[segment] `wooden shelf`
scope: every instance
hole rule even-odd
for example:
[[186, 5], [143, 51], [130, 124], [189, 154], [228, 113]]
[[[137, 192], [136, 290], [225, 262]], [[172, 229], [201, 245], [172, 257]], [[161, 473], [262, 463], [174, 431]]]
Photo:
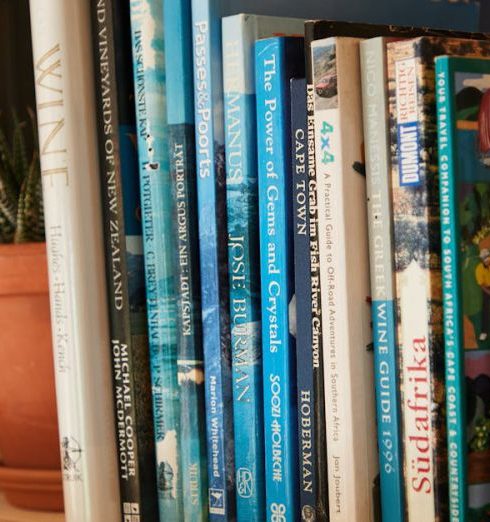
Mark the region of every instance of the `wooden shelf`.
[[0, 522], [64, 522], [64, 515], [60, 513], [37, 512], [21, 510], [10, 506], [5, 500], [3, 496], [0, 493]]

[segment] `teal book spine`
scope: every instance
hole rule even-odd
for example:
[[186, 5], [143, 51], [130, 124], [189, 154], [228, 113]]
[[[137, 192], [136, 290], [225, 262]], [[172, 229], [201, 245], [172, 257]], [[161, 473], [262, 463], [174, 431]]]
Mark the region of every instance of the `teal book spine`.
[[297, 412], [295, 342], [289, 318], [294, 315], [293, 291], [294, 287], [292, 182], [290, 84], [291, 78], [304, 76], [304, 50], [302, 38], [278, 37], [258, 41], [255, 50], [259, 184], [259, 201], [261, 272], [264, 399], [266, 491], [266, 520], [290, 522], [297, 520], [299, 487], [298, 479]]
[[436, 62], [436, 85], [439, 163], [439, 188], [441, 223], [441, 244], [444, 312], [444, 332], [449, 491], [449, 513], [451, 522], [487, 521], [490, 506], [490, 441], [488, 435], [490, 424], [489, 398], [490, 384], [490, 344], [488, 336], [490, 329], [490, 206], [490, 61], [483, 59], [437, 57]]
[[207, 486], [207, 456], [204, 393], [204, 373], [201, 307], [201, 288], [199, 260], [195, 134], [193, 92], [191, 0], [165, 0], [164, 5], [164, 21], [167, 95], [172, 102], [167, 104], [171, 182], [172, 187], [174, 235], [176, 242], [174, 253], [178, 318], [177, 355], [177, 367], [180, 397], [180, 422], [181, 436], [179, 448], [181, 457], [184, 519], [196, 522], [205, 522], [208, 517]]
[[173, 256], [174, 241], [172, 215], [171, 176], [170, 176], [166, 106], [163, 16], [163, 4], [161, 0], [131, 0], [130, 5], [138, 150], [146, 282], [146, 290], [154, 425], [156, 453], [157, 490], [160, 520], [167, 522], [183, 520], [183, 502], [179, 444], [180, 439], [179, 404], [179, 391], [177, 377], [177, 314]]

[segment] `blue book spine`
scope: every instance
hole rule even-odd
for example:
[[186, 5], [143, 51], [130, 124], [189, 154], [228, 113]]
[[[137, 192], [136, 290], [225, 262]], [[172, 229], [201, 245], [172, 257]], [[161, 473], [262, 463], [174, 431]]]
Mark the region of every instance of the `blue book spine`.
[[177, 379], [176, 299], [172, 252], [173, 248], [172, 202], [168, 147], [168, 130], [166, 122], [163, 4], [161, 0], [131, 0], [130, 5], [139, 162], [148, 319], [154, 426], [156, 447], [157, 485], [160, 520], [177, 522], [183, 519], [182, 477], [178, 447], [180, 439], [179, 420], [179, 391]]
[[361, 65], [365, 146], [367, 202], [371, 280], [372, 313], [375, 371], [375, 384], [382, 513], [384, 518], [397, 522], [402, 522], [405, 516], [403, 467], [402, 462], [400, 398], [399, 387], [395, 305], [394, 268], [390, 163], [389, 157], [390, 151], [388, 124], [388, 103], [386, 57], [386, 38], [380, 37], [367, 40], [361, 43]]
[[172, 185], [174, 235], [176, 242], [174, 261], [176, 272], [176, 286], [178, 315], [177, 368], [180, 391], [180, 424], [181, 432], [180, 451], [182, 471], [182, 483], [184, 502], [184, 519], [200, 522], [208, 519], [207, 489], [207, 459], [204, 390], [204, 369], [202, 339], [201, 302], [197, 206], [197, 187], [195, 157], [195, 141], [193, 87], [191, 0], [165, 0], [164, 5], [164, 20], [167, 96], [172, 102], [167, 104], [169, 135], [170, 168]]
[[235, 516], [235, 483], [231, 353], [230, 333], [227, 231], [226, 186], [222, 80], [220, 2], [197, 0], [192, 0], [193, 41], [194, 57], [194, 83], [198, 209], [200, 250], [203, 339], [208, 450], [208, 494], [210, 520], [233, 520]]
[[303, 520], [310, 520], [316, 516], [317, 506], [316, 461], [315, 426], [315, 400], [313, 367], [312, 302], [310, 247], [309, 194], [306, 87], [306, 79], [291, 79], [291, 132], [293, 176], [292, 184], [294, 239], [294, 249], [295, 321], [297, 384], [299, 468], [300, 513]]
[[[263, 414], [260, 282], [260, 274], [256, 124], [254, 89], [247, 89], [246, 83], [253, 84], [253, 66], [247, 58], [247, 54], [253, 55], [254, 31], [247, 31], [248, 25], [242, 25], [243, 15], [223, 19], [223, 56], [226, 164], [227, 176], [226, 180], [228, 227], [228, 245], [232, 363], [236, 482], [237, 520], [245, 522], [263, 521], [265, 517], [265, 476]], [[252, 70], [252, 78], [245, 80], [247, 63]]]
[[296, 403], [295, 341], [290, 332], [290, 310], [294, 287], [293, 270], [293, 217], [291, 192], [292, 188], [291, 171], [290, 97], [289, 82], [291, 78], [304, 76], [304, 61], [303, 38], [281, 38], [262, 39], [256, 43], [256, 72], [257, 118], [259, 171], [259, 202], [261, 269], [264, 402], [266, 469], [266, 520], [296, 521], [298, 501], [297, 463], [298, 459]]

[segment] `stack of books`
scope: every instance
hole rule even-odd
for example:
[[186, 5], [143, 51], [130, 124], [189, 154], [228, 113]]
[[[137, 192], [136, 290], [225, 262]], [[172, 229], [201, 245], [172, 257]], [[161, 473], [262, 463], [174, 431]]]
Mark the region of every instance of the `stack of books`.
[[[93, 522], [200, 521], [208, 520], [269, 521], [485, 521], [490, 515], [490, 60], [490, 35], [471, 32], [478, 28], [478, 3], [428, 2], [343, 2], [329, 9], [324, 2], [272, 2], [200, 0], [31, 0], [35, 77], [49, 262], [55, 366], [67, 521]], [[329, 18], [403, 24], [399, 26], [333, 21]], [[448, 29], [416, 28], [443, 25]]]

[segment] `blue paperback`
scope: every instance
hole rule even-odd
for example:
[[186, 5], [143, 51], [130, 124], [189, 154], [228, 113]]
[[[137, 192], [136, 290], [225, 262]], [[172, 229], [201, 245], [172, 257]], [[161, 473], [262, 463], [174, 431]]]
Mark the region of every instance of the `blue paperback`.
[[315, 398], [313, 366], [312, 303], [312, 294], [310, 252], [309, 190], [308, 161], [308, 143], [306, 89], [306, 79], [292, 79], [290, 84], [291, 96], [292, 191], [294, 238], [294, 274], [295, 292], [293, 300], [294, 304], [290, 329], [296, 336], [297, 397], [298, 417], [299, 498], [302, 520], [318, 519], [317, 484], [316, 440], [314, 436], [316, 423], [314, 402]]
[[298, 460], [296, 406], [295, 338], [292, 332], [290, 317], [294, 317], [293, 220], [293, 214], [291, 193], [292, 185], [290, 90], [289, 83], [291, 78], [304, 76], [304, 54], [303, 39], [298, 37], [277, 37], [257, 41], [256, 50], [257, 132], [258, 136], [260, 241], [261, 263], [264, 406], [266, 463], [267, 520], [296, 521], [298, 502], [297, 464]]
[[168, 134], [166, 110], [163, 17], [163, 0], [131, 0], [130, 5], [139, 163], [145, 266], [153, 409], [156, 452], [157, 488], [160, 520], [167, 522], [183, 520], [183, 503], [179, 443], [180, 438], [179, 421], [179, 392], [177, 379], [176, 298], [172, 252], [173, 247], [172, 202], [168, 147]]
[[207, 464], [204, 395], [204, 370], [202, 340], [200, 271], [199, 262], [195, 144], [193, 89], [191, 0], [165, 0], [164, 5], [164, 20], [167, 96], [172, 102], [167, 104], [171, 182], [173, 202], [173, 220], [176, 243], [174, 260], [176, 284], [178, 319], [177, 354], [177, 367], [180, 396], [180, 421], [181, 437], [179, 446], [181, 462], [184, 503], [184, 519], [198, 522], [207, 520], [208, 513], [207, 494]]
[[303, 20], [241, 14], [224, 18], [222, 23], [226, 170], [226, 187], [227, 199], [231, 337], [236, 479], [237, 520], [245, 522], [262, 521], [265, 517], [265, 489], [262, 370], [259, 233], [255, 88], [254, 49], [256, 40], [279, 33], [300, 34], [303, 30]]

